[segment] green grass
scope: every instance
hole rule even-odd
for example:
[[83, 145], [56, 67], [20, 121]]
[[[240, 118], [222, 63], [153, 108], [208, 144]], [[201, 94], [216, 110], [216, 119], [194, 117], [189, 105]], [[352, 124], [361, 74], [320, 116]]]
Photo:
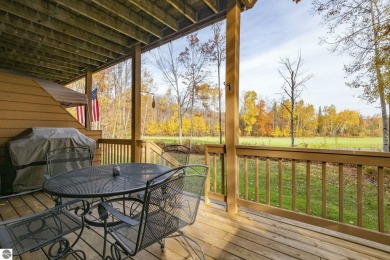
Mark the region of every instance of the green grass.
[[[326, 149], [342, 149], [355, 150], [376, 151], [380, 151], [382, 147], [382, 137], [351, 138], [341, 137], [300, 137], [295, 139], [295, 143], [296, 147]], [[254, 137], [239, 137], [240, 144], [245, 145], [273, 146], [278, 147], [290, 147], [291, 142], [290, 138]], [[215, 144], [219, 143], [219, 137], [193, 137], [193, 144], [199, 145], [208, 144]], [[178, 137], [146, 137], [143, 139], [146, 139], [164, 143], [178, 143]], [[183, 143], [188, 143], [188, 138], [183, 138]]]

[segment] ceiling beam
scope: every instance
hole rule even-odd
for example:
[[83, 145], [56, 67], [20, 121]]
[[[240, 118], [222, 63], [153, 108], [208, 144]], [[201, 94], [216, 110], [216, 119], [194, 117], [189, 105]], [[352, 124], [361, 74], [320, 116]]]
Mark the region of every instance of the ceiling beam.
[[55, 74], [62, 75], [66, 78], [73, 77], [77, 75], [79, 75], [79, 73], [65, 71], [60, 69], [58, 69], [51, 67], [47, 67], [42, 64], [38, 64], [40, 63], [38, 62], [31, 64], [29, 62], [29, 64], [22, 62], [20, 62], [14, 59], [8, 59], [3, 57], [2, 62], [10, 64], [13, 64], [17, 66], [24, 66], [27, 68], [35, 68], [35, 69], [44, 71], [45, 70], [51, 71], [51, 73]]
[[21, 18], [15, 19], [14, 18], [10, 19], [9, 14], [1, 13], [0, 11], [0, 20], [13, 26], [16, 28], [22, 29], [30, 32], [37, 35], [36, 36], [38, 39], [38, 36], [42, 37], [48, 37], [54, 40], [74, 46], [107, 58], [111, 59], [115, 59], [118, 55], [116, 53], [110, 50], [103, 48], [99, 47], [99, 46], [71, 36], [65, 36], [65, 34], [61, 33], [49, 28], [43, 26], [39, 24], [35, 24], [31, 22]]
[[244, 7], [251, 8], [256, 4], [257, 0], [241, 0], [241, 2], [246, 6]]
[[162, 37], [161, 29], [159, 28], [154, 24], [126, 6], [117, 2], [110, 0], [92, 0], [94, 3], [108, 10], [109, 10], [119, 16], [123, 19], [144, 30], [150, 33], [159, 38], [163, 38]]
[[[40, 47], [35, 44], [30, 42], [30, 41], [19, 38], [12, 35], [8, 35], [6, 42], [9, 44], [8, 48], [10, 49], [14, 49], [17, 47], [14, 45], [22, 46], [25, 51], [25, 52], [29, 52], [31, 50], [39, 50], [41, 55], [47, 55], [49, 56], [54, 55], [68, 59], [73, 61], [72, 64], [79, 62], [80, 63], [85, 64], [82, 66], [97, 67], [99, 66], [103, 63], [97, 62], [99, 61], [89, 59], [72, 53], [61, 51], [63, 50], [47, 48], [43, 49], [39, 48]], [[5, 40], [0, 38], [0, 40]]]
[[142, 10], [152, 17], [157, 20], [161, 23], [167, 26], [173, 30], [178, 32], [178, 25], [175, 19], [164, 11], [157, 7], [156, 5], [149, 1], [141, 0], [128, 0], [128, 3], [129, 2]]
[[216, 1], [217, 0], [203, 0], [210, 9], [215, 13], [219, 12], [218, 11], [218, 7]]
[[41, 78], [45, 78], [50, 77], [58, 79], [63, 80], [63, 81], [71, 77], [68, 76], [70, 75], [64, 75], [64, 73], [62, 72], [55, 71], [45, 68], [44, 69], [36, 66], [33, 66], [22, 64], [17, 63], [13, 61], [4, 60], [0, 65], [1, 68], [7, 69], [19, 72], [21, 72], [28, 75], [35, 74], [39, 74]]
[[177, 10], [181, 13], [193, 23], [196, 23], [197, 19], [196, 18], [196, 12], [185, 2], [181, 0], [165, 0], [169, 3]]
[[110, 15], [108, 13], [104, 13], [98, 10], [91, 5], [88, 5], [81, 1], [77, 0], [57, 0], [56, 2], [64, 7], [74, 11], [75, 12], [89, 18], [97, 23], [104, 25], [112, 29], [129, 37], [133, 38], [142, 43], [148, 44], [148, 39], [147, 35], [128, 24], [124, 22], [114, 18]]
[[53, 40], [47, 37], [43, 36], [39, 36], [35, 34], [28, 31], [22, 29], [16, 28], [7, 24], [0, 28], [0, 32], [10, 34], [25, 40], [28, 40], [37, 44], [41, 46], [41, 48], [49, 48], [58, 49], [66, 52], [85, 57], [86, 58], [98, 61], [103, 62], [103, 63], [107, 61], [107, 57], [104, 57], [77, 47], [59, 41]]
[[[12, 4], [7, 1], [0, 1], [0, 8], [15, 15], [52, 29], [62, 33], [68, 34], [72, 36], [83, 40], [92, 42], [98, 45], [121, 54], [126, 52], [123, 48], [123, 46], [128, 46], [130, 43], [127, 37], [118, 33], [114, 33], [110, 30], [101, 26], [97, 26], [97, 24], [89, 20], [81, 18], [74, 14], [47, 2], [40, 0], [29, 1], [13, 0]], [[33, 5], [30, 7], [25, 5], [29, 4]]]
[[41, 67], [47, 68], [51, 68], [55, 70], [62, 71], [72, 74], [78, 74], [82, 73], [83, 69], [82, 68], [78, 69], [76, 69], [73, 67], [65, 67], [52, 62], [49, 62], [32, 57], [24, 55], [22, 57], [20, 54], [9, 52], [1, 52], [0, 50], [0, 56], [1, 60], [13, 60], [20, 63], [31, 65], [35, 65]]
[[[51, 55], [42, 51], [34, 49], [31, 49], [24, 45], [19, 45], [18, 43], [12, 42], [12, 43], [0, 40], [0, 47], [2, 47], [8, 50], [16, 51], [17, 52], [22, 56], [30, 56], [35, 57], [38, 59], [44, 59], [51, 62], [54, 62], [62, 66], [67, 67], [71, 67], [90, 68], [94, 68], [91, 65], [76, 61], [69, 58], [65, 58], [57, 55]], [[96, 66], [100, 65], [99, 64], [98, 62]]]

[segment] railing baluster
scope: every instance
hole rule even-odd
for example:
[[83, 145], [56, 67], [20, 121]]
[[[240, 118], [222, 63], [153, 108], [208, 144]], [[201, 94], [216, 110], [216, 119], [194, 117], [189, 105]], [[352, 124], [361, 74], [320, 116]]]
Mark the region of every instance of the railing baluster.
[[116, 154], [115, 163], [118, 163], [119, 159], [119, 158], [120, 150], [119, 152], [120, 147], [119, 146], [121, 145], [117, 144], [116, 145]]
[[326, 162], [322, 162], [322, 218], [326, 218], [327, 217], [326, 202], [326, 185], [327, 181], [326, 170]]
[[357, 210], [358, 226], [361, 227], [363, 226], [363, 189], [362, 180], [363, 178], [362, 165], [358, 165], [357, 168]]
[[282, 160], [283, 159], [279, 158], [278, 163], [278, 180], [279, 184], [278, 185], [279, 190], [278, 188], [279, 195], [279, 207], [282, 208], [283, 204], [283, 184], [282, 167]]
[[[205, 204], [208, 205], [210, 204], [209, 194], [210, 190], [210, 169], [209, 167], [209, 172], [206, 177], [205, 184], [205, 189], [204, 194]], [[206, 145], [205, 150], [205, 164], [210, 167], [211, 167], [210, 162], [210, 155], [208, 151], [208, 147]], [[214, 165], [214, 169], [216, 166], [217, 165]]]
[[383, 167], [378, 167], [378, 184], [377, 182], [378, 188], [378, 226], [379, 232], [385, 232], [384, 219], [385, 221], [385, 214], [384, 207], [385, 209], [384, 196], [384, 172]]
[[270, 205], [270, 159], [268, 156], [266, 159], [266, 204], [269, 205]]
[[248, 163], [247, 156], [245, 156], [244, 159], [244, 192], [245, 200], [248, 200]]
[[224, 194], [225, 196], [225, 169], [224, 171], [225, 167], [225, 156], [222, 152], [220, 155], [221, 163], [221, 175], [222, 173], [221, 178], [221, 194]]
[[310, 193], [311, 187], [311, 171], [310, 169], [311, 163], [312, 162], [308, 161], [306, 163], [306, 214], [309, 214], [310, 216], [310, 201], [311, 197]]
[[[127, 162], [130, 162], [131, 161], [131, 157], [130, 153], [131, 149], [131, 145], [127, 145], [126, 147], [127, 151]], [[146, 162], [146, 146], [147, 145], [143, 146], [143, 162], [147, 163]]]
[[296, 161], [294, 158], [292, 161], [292, 210], [295, 211], [296, 211]]
[[110, 144], [110, 157], [109, 164], [113, 163], [113, 158], [114, 154], [113, 149], [114, 151], [114, 144]]
[[339, 222], [343, 223], [344, 221], [344, 176], [343, 171], [344, 167], [343, 163], [339, 163]]
[[102, 163], [105, 164], [106, 164], [106, 157], [105, 159], [106, 155], [106, 144], [102, 143], [101, 145], [100, 143], [101, 149]]
[[255, 202], [258, 203], [259, 201], [259, 162], [258, 157], [255, 157]]
[[213, 156], [214, 170], [213, 186], [214, 190], [213, 190], [216, 194], [217, 192], [217, 168], [216, 155], [214, 152]]

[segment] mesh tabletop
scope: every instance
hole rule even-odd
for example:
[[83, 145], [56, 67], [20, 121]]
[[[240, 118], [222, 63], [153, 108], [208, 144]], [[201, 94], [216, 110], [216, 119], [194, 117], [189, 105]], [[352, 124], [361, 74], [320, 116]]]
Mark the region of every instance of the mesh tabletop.
[[[61, 174], [51, 178], [44, 183], [43, 189], [50, 194], [62, 197], [77, 198], [87, 198], [102, 197], [118, 195], [140, 191], [145, 189], [147, 181], [170, 169], [169, 167], [161, 165], [141, 163], [130, 163], [126, 164], [116, 164], [120, 169], [120, 174], [115, 176], [113, 174], [113, 167], [116, 165], [108, 165], [94, 166], [75, 170]], [[163, 178], [169, 177], [168, 175]]]

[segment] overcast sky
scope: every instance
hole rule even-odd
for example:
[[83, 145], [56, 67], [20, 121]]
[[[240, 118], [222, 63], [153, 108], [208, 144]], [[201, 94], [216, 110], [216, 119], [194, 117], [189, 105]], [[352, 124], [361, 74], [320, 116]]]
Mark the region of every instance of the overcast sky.
[[[320, 37], [326, 35], [326, 27], [321, 24], [321, 17], [310, 15], [311, 1], [301, 1], [298, 5], [288, 0], [259, 0], [253, 8], [242, 13], [241, 17], [240, 68], [240, 87], [241, 91], [255, 90], [259, 97], [269, 100], [279, 100], [283, 81], [277, 71], [283, 67], [280, 63], [280, 58], [289, 57], [291, 61], [296, 59], [300, 50], [303, 58], [303, 69], [308, 73], [316, 75], [306, 85], [301, 97], [307, 103], [313, 104], [317, 111], [319, 106], [326, 106], [335, 105], [338, 112], [345, 109], [354, 109], [366, 116], [380, 113], [379, 104], [367, 104], [359, 98], [360, 90], [352, 89], [347, 86], [343, 66], [348, 60], [347, 56], [342, 56], [331, 53], [328, 45], [318, 45]], [[210, 29], [205, 29], [198, 33], [203, 41], [210, 37]], [[184, 48], [184, 40], [178, 40], [174, 42], [175, 50], [180, 50]]]

